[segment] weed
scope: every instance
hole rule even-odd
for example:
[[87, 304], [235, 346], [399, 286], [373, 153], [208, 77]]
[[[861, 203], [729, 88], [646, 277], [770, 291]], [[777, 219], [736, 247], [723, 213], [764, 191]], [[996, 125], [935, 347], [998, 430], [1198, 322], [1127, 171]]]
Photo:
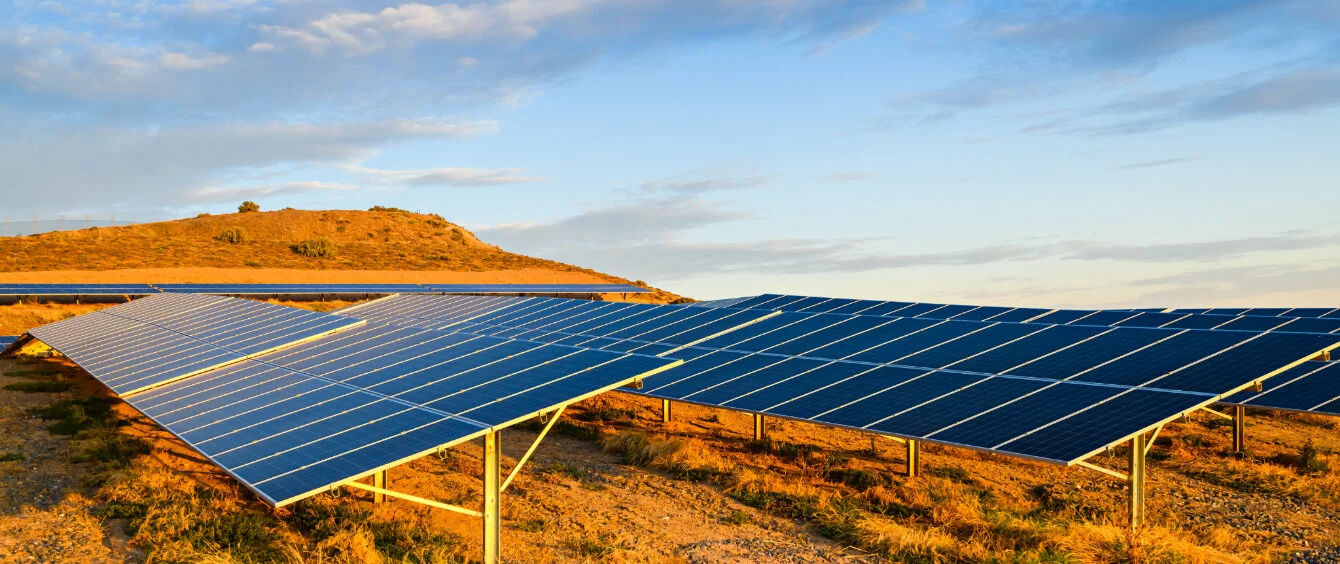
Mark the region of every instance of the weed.
[[1327, 463], [1319, 458], [1319, 454], [1311, 438], [1308, 438], [1305, 443], [1301, 446], [1299, 454], [1297, 468], [1300, 473], [1307, 474], [1311, 474], [1324, 473], [1329, 471], [1329, 467]]
[[291, 247], [292, 251], [299, 255], [310, 258], [329, 258], [334, 256], [334, 246], [332, 242], [322, 237], [319, 237], [303, 241]]
[[583, 482], [581, 485], [582, 488], [589, 491], [603, 491], [608, 489], [608, 486], [602, 483], [594, 482]]
[[219, 235], [215, 237], [217, 240], [232, 244], [238, 244], [244, 242], [246, 238], [245, 232], [239, 227], [233, 227], [223, 230]]
[[575, 418], [579, 420], [591, 422], [601, 422], [624, 421], [636, 418], [636, 412], [631, 409], [619, 409], [611, 407], [607, 405], [604, 405], [575, 414]]
[[17, 371], [12, 371], [4, 372], [4, 375], [8, 377], [39, 377], [58, 376], [62, 373], [58, 371], [26, 370], [21, 370]]
[[379, 212], [404, 213], [406, 214], [411, 213], [406, 210], [400, 208], [385, 206], [372, 206], [368, 211], [375, 212]]
[[824, 476], [829, 482], [841, 483], [860, 491], [864, 491], [872, 487], [889, 485], [891, 482], [888, 477], [883, 474], [863, 469], [840, 469], [829, 469]]
[[945, 467], [933, 467], [926, 470], [927, 475], [941, 477], [962, 484], [976, 484], [969, 472], [961, 468], [954, 466], [947, 466]]
[[747, 512], [739, 510], [732, 510], [731, 513], [721, 519], [721, 522], [730, 525], [737, 526], [752, 523], [753, 519]]
[[70, 384], [66, 382], [46, 381], [29, 381], [27, 382], [18, 382], [7, 384], [2, 388], [11, 391], [16, 391], [26, 393], [54, 393], [67, 391], [70, 387]]
[[556, 463], [540, 468], [538, 472], [545, 475], [552, 475], [565, 476], [575, 480], [580, 480], [586, 475], [585, 472], [573, 465], [564, 463]]
[[568, 543], [571, 549], [581, 557], [592, 558], [601, 558], [609, 556], [619, 550], [629, 550], [623, 542], [615, 540], [614, 536], [608, 533], [600, 533], [595, 535], [588, 535], [572, 539]]
[[32, 409], [28, 413], [45, 420], [58, 420], [47, 428], [51, 434], [65, 435], [74, 435], [80, 431], [106, 422], [113, 406], [118, 400], [107, 398], [93, 397], [90, 398], [60, 401], [43, 408]]
[[15, 452], [7, 452], [3, 453], [0, 453], [0, 463], [5, 462], [9, 462], [22, 461], [26, 459], [25, 455], [21, 453]]
[[94, 427], [85, 436], [81, 438], [79, 451], [74, 460], [78, 462], [97, 462], [112, 468], [116, 468], [128, 466], [135, 456], [147, 454], [153, 450], [150, 443], [142, 439], [118, 433], [114, 428], [100, 427]]
[[535, 533], [544, 530], [548, 525], [547, 519], [539, 518], [534, 519], [529, 519], [517, 524], [516, 528], [521, 531]]
[[720, 419], [718, 415], [714, 413], [706, 415], [700, 418], [701, 421], [711, 423], [719, 423]]

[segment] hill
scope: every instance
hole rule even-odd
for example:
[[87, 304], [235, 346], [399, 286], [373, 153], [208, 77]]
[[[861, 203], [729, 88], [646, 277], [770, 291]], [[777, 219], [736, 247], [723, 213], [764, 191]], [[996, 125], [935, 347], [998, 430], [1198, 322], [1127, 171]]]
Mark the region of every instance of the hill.
[[[421, 214], [390, 208], [376, 208], [372, 211], [333, 210], [327, 211], [287, 210], [217, 215], [121, 227], [95, 228], [0, 239], [0, 282], [120, 282], [187, 283], [191, 282], [360, 283], [421, 282], [460, 283], [630, 283], [625, 279], [564, 263], [508, 252], [480, 240], [468, 230], [433, 214]], [[644, 299], [656, 302], [674, 301], [678, 296], [660, 291]]]

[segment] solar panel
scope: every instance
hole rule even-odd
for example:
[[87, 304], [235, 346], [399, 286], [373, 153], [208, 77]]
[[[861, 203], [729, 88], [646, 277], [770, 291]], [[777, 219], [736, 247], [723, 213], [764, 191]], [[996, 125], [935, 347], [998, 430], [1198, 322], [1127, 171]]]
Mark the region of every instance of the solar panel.
[[494, 285], [482, 284], [425, 284], [429, 289], [435, 292], [463, 294], [584, 294], [607, 293], [647, 293], [652, 290], [638, 286], [627, 284], [498, 284]]
[[17, 341], [19, 337], [17, 336], [0, 336], [0, 350], [11, 345]]
[[1285, 372], [1265, 383], [1261, 392], [1246, 391], [1233, 395], [1221, 403], [1293, 411], [1340, 415], [1340, 362], [1307, 362]]
[[418, 284], [159, 284], [156, 286], [164, 292], [179, 293], [233, 295], [280, 295], [291, 294], [295, 295], [330, 294], [376, 294], [423, 293], [432, 291]]
[[[685, 365], [648, 379], [641, 394], [954, 444], [1066, 464], [1074, 462], [1073, 453], [1092, 451], [1196, 407], [1339, 343], [1340, 337], [989, 322], [816, 313], [827, 302], [761, 295], [738, 303], [787, 305], [802, 310], [775, 313], [702, 340], [666, 340], [689, 319], [711, 323], [702, 313], [710, 310], [735, 323], [749, 310], [714, 308], [663, 306], [616, 305], [558, 299], [490, 299], [435, 296], [399, 296], [348, 309], [344, 313], [365, 318], [612, 350], [648, 352], [685, 360]], [[1003, 438], [966, 423], [1000, 407], [1054, 391], [1058, 386], [1090, 401]], [[1102, 423], [1122, 436], [1104, 443], [1073, 436], [1071, 420]], [[1112, 401], [1124, 405], [1128, 397], [1150, 398], [1155, 410], [1133, 410], [1127, 417], [1100, 406]], [[1024, 310], [1016, 316], [1038, 317], [1050, 310]], [[1272, 340], [1258, 347], [1247, 343], [1270, 335]], [[851, 309], [856, 302], [842, 301], [834, 309]], [[876, 304], [866, 309], [892, 309], [894, 305]], [[1171, 380], [1190, 389], [1166, 387]], [[954, 440], [938, 438], [944, 429]]]
[[[1249, 310], [1243, 308], [1225, 309], [1182, 309], [1171, 312], [1143, 310], [1055, 310], [925, 303], [860, 301], [861, 308], [839, 306], [833, 312], [896, 317], [913, 317], [925, 319], [949, 319], [959, 321], [1021, 322], [1078, 325], [1187, 329], [1216, 329], [1250, 331], [1272, 331], [1340, 333], [1340, 319], [1291, 318], [1292, 312], [1318, 313], [1308, 309], [1261, 308]], [[828, 298], [766, 294], [752, 298], [743, 299], [729, 307], [786, 311], [817, 311], [825, 303], [847, 303], [853, 301]], [[1279, 317], [1252, 316], [1255, 311], [1283, 314]]]
[[127, 401], [230, 472], [268, 501], [279, 506], [325, 490], [335, 484], [478, 436], [489, 429], [506, 426], [579, 399], [618, 387], [678, 362], [671, 359], [613, 353], [489, 337], [371, 324], [263, 356], [129, 397]]
[[[329, 325], [306, 319], [310, 312], [222, 297], [163, 294], [35, 329], [31, 334], [56, 348], [125, 397], [127, 402], [183, 440], [271, 504], [284, 505], [364, 475], [461, 442], [567, 404], [624, 385], [680, 363], [673, 359], [615, 353], [549, 344], [363, 322], [340, 316], [317, 314], [325, 322], [340, 320], [345, 330], [309, 338], [311, 330]], [[139, 360], [144, 353], [164, 364], [176, 346], [217, 356], [201, 362], [211, 368], [182, 374], [191, 367], [178, 367], [176, 378], [126, 384], [114, 367]], [[283, 348], [242, 356], [272, 338], [284, 341]]]
[[244, 300], [209, 296], [159, 294], [29, 330], [29, 334], [64, 354], [118, 394], [127, 395], [299, 342], [362, 324], [360, 320]]
[[115, 295], [146, 295], [160, 293], [158, 290], [146, 284], [0, 284], [0, 295], [7, 296], [47, 296], [51, 295], [72, 296]]

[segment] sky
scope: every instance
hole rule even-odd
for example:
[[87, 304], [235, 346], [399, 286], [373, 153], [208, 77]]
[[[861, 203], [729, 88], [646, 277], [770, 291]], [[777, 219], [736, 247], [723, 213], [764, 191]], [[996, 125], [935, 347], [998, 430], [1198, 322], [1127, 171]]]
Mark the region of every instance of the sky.
[[362, 0], [0, 0], [0, 105], [0, 216], [111, 216], [144, 220], [229, 212], [246, 199], [265, 208], [361, 209], [380, 204], [442, 215], [508, 250], [570, 262], [704, 299], [770, 292], [919, 301], [1054, 307], [1340, 306], [1340, 3], [1330, 0], [1031, 1], [839, 0], [519, 0], [412, 3]]

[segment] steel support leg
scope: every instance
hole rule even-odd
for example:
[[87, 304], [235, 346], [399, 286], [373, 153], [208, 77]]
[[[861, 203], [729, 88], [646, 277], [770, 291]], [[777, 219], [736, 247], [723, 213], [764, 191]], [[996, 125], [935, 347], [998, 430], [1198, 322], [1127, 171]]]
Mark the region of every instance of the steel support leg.
[[[387, 471], [384, 470], [373, 474], [373, 486], [382, 489], [389, 489], [387, 482]], [[384, 503], [386, 500], [386, 496], [381, 493], [373, 493], [374, 503]]]
[[1142, 526], [1145, 516], [1145, 462], [1146, 438], [1142, 433], [1132, 438], [1130, 447], [1128, 475], [1128, 485], [1130, 492], [1129, 508], [1130, 512], [1130, 525], [1132, 529], [1138, 529]]
[[501, 525], [500, 478], [500, 431], [491, 431], [484, 435], [484, 472], [483, 482], [484, 488], [482, 516], [483, 526], [483, 564], [497, 564], [500, 560], [501, 545], [500, 540]]
[[764, 416], [760, 414], [753, 414], [753, 436], [754, 440], [759, 441], [766, 439], [766, 421]]
[[1233, 451], [1240, 454], [1245, 451], [1245, 407], [1241, 406], [1235, 406], [1232, 413], [1233, 417]]
[[916, 477], [919, 473], [919, 441], [912, 439], [906, 439], [906, 477]]
[[672, 421], [672, 404], [671, 400], [665, 399], [661, 400], [662, 412], [662, 423], [668, 423]]

